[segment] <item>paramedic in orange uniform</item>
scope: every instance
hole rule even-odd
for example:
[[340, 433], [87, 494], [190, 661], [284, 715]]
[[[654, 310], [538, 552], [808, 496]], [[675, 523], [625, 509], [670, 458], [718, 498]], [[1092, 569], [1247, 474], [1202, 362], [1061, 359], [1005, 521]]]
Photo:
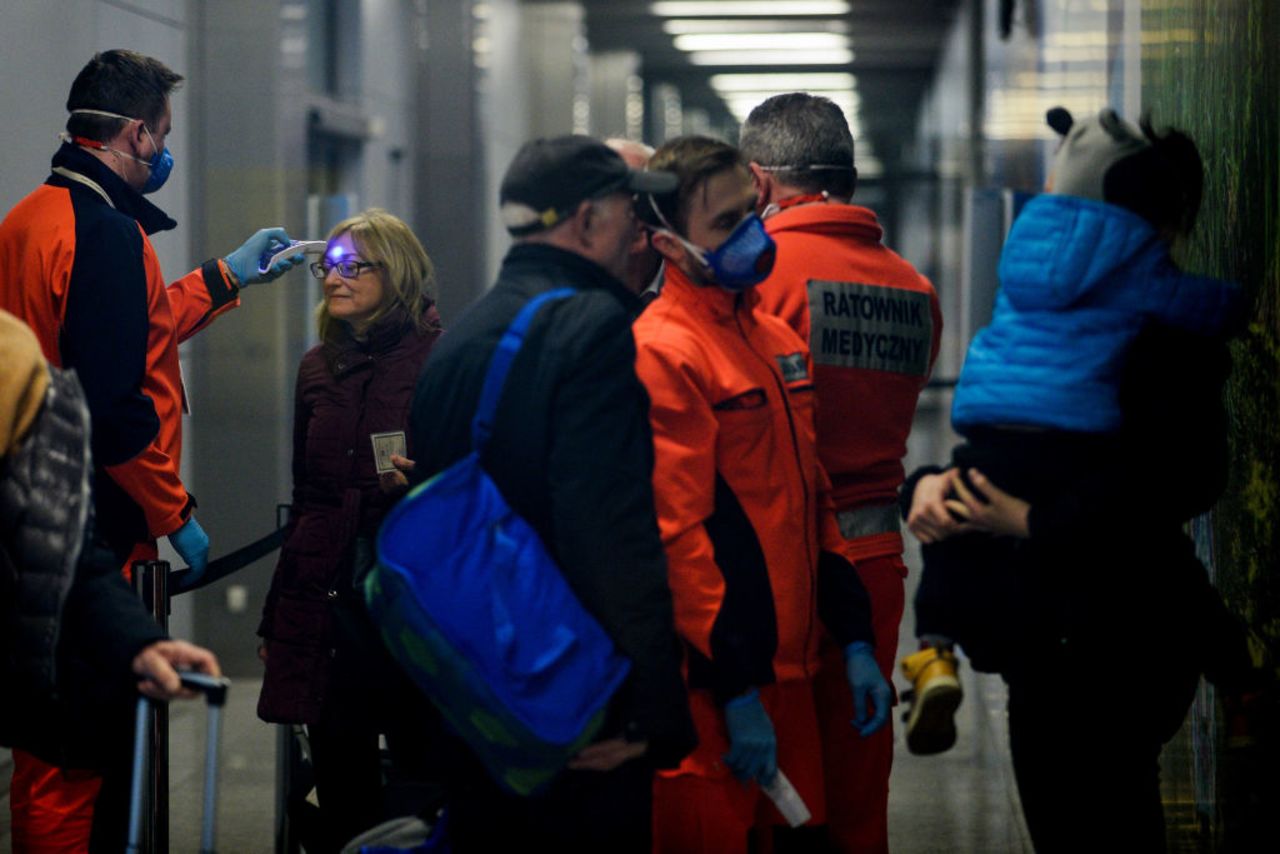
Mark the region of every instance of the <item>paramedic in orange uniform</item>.
[[[678, 632], [686, 644], [686, 672], [699, 746], [676, 770], [660, 772], [654, 787], [654, 845], [658, 852], [747, 852], [750, 834], [771, 829], [779, 843], [824, 835], [823, 778], [812, 682], [819, 665], [820, 620], [846, 652], [846, 672], [859, 706], [846, 725], [870, 734], [887, 719], [891, 692], [874, 659], [868, 598], [851, 564], [834, 552], [841, 542], [816, 449], [810, 362], [804, 343], [782, 320], [756, 310], [758, 284], [773, 264], [773, 246], [756, 215], [751, 177], [736, 148], [707, 138], [685, 137], [662, 146], [649, 168], [676, 173], [680, 182], [675, 194], [637, 199], [667, 265], [662, 293], [636, 322], [637, 372], [650, 394], [655, 450], [654, 483], [660, 530], [667, 551]], [[807, 826], [791, 832], [760, 790], [780, 771], [790, 780], [813, 816]]]
[[[741, 130], [741, 147], [755, 181], [766, 230], [778, 246], [778, 261], [768, 279], [757, 288], [760, 309], [784, 319], [810, 346], [813, 359], [819, 457], [831, 480], [841, 536], [840, 553], [854, 564], [871, 598], [876, 659], [886, 679], [891, 678], [904, 602], [903, 546], [896, 497], [904, 478], [902, 461], [918, 398], [936, 358], [942, 323], [936, 292], [928, 280], [882, 243], [882, 230], [873, 211], [849, 204], [856, 182], [853, 139], [840, 108], [827, 99], [799, 92], [771, 97], [752, 111]], [[865, 739], [847, 727], [852, 704], [838, 644], [823, 642], [816, 694], [827, 777], [827, 814], [831, 835], [841, 852], [887, 852], [887, 804], [893, 741], [891, 726]]]
[[[303, 259], [299, 254], [259, 274], [259, 258], [267, 251], [290, 241], [283, 229], [262, 229], [224, 259], [213, 259], [167, 287], [148, 235], [173, 228], [177, 224], [144, 196], [164, 184], [174, 161], [164, 142], [172, 126], [169, 95], [183, 79], [156, 59], [120, 49], [95, 55], [74, 79], [66, 105], [70, 115], [48, 179], [12, 209], [0, 225], [0, 306], [31, 326], [46, 358], [56, 368], [75, 369], [89, 405], [95, 466], [95, 534], [124, 567], [156, 556], [156, 538], [165, 536], [194, 571], [204, 570], [210, 541], [192, 515], [195, 503], [180, 480], [181, 422], [185, 401], [177, 345], [237, 304], [242, 286], [272, 279]], [[29, 852], [86, 850], [101, 778], [64, 771], [15, 750], [11, 804], [15, 849]]]

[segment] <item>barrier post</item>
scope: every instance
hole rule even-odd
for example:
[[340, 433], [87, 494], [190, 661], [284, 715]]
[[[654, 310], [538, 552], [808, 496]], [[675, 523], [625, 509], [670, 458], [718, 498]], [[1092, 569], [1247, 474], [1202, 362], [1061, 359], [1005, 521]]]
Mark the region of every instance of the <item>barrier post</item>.
[[[154, 706], [150, 733], [149, 768], [149, 790], [146, 807], [143, 812], [142, 850], [151, 854], [167, 854], [169, 838], [168, 803], [169, 787], [168, 720], [168, 705], [161, 703]], [[159, 625], [167, 631], [170, 606], [168, 586], [169, 564], [165, 561], [156, 560], [135, 563], [133, 568], [135, 583], [148, 610]]]
[[[212, 584], [280, 548], [284, 538], [283, 526], [287, 521], [289, 505], [277, 505], [277, 530], [231, 553], [209, 562], [203, 573], [197, 575], [189, 568], [173, 572], [166, 561], [137, 561], [132, 566], [132, 580], [134, 588], [158, 624], [167, 630], [171, 596], [190, 592]], [[151, 729], [148, 798], [142, 818], [142, 837], [139, 850], [148, 854], [167, 854], [169, 838], [169, 796], [168, 706], [157, 703]], [[281, 834], [277, 832], [277, 846], [282, 838], [292, 846], [290, 833]], [[277, 785], [288, 791], [288, 777], [282, 781], [278, 779]], [[281, 822], [282, 814], [278, 812], [276, 821]]]

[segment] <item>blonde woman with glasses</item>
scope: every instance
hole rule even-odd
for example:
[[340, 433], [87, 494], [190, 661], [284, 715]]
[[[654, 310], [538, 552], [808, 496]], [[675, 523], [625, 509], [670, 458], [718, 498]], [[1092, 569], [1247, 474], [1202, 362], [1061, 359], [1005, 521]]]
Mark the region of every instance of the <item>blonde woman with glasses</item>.
[[325, 255], [310, 268], [323, 283], [323, 299], [316, 312], [320, 341], [301, 360], [295, 396], [292, 514], [259, 629], [266, 671], [258, 712], [265, 721], [308, 725], [320, 810], [319, 831], [307, 851], [338, 851], [347, 840], [386, 818], [378, 736], [386, 734], [393, 760], [411, 779], [421, 775], [411, 762], [425, 753], [420, 744], [425, 728], [407, 722], [416, 694], [384, 651], [356, 586], [373, 561], [376, 530], [405, 483], [390, 466], [390, 456], [413, 457], [407, 438], [409, 409], [417, 377], [442, 329], [434, 301], [434, 268], [420, 242], [404, 222], [382, 210], [370, 209], [339, 223], [330, 233]]

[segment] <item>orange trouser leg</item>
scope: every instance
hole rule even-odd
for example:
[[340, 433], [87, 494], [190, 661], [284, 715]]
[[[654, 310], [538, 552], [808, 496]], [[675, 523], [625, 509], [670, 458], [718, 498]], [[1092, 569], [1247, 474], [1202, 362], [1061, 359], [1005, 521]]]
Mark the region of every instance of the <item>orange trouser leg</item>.
[[[77, 854], [88, 851], [95, 803], [102, 783], [101, 776], [88, 771], [61, 769], [23, 751], [14, 749], [13, 754], [14, 770], [10, 790], [12, 833], [15, 854]], [[154, 542], [138, 544], [121, 570], [128, 580], [133, 561], [154, 560], [158, 553]]]
[[677, 777], [655, 777], [653, 807], [653, 850], [655, 854], [747, 854], [749, 833], [754, 821], [753, 813], [742, 809], [741, 801], [723, 780], [712, 779], [683, 773]]
[[[729, 747], [722, 711], [706, 691], [690, 691], [690, 710], [700, 739], [697, 747], [676, 772], [659, 772], [654, 780], [653, 829], [655, 854], [747, 854], [750, 831], [784, 824], [784, 820], [756, 784], [744, 784], [735, 779], [721, 759]], [[826, 816], [821, 749], [812, 683], [808, 679], [760, 686], [760, 700], [775, 729], [778, 767], [784, 771], [811, 812], [811, 825], [823, 825]]]
[[15, 854], [80, 854], [88, 851], [93, 817], [93, 806], [101, 784], [101, 777], [88, 772], [64, 770], [51, 765], [24, 751], [13, 750], [14, 769], [10, 792], [13, 848]]
[[[829, 833], [838, 850], [844, 854], [881, 854], [888, 851], [887, 821], [889, 781], [893, 751], [892, 718], [880, 731], [868, 738], [861, 738], [849, 722], [853, 719], [852, 695], [846, 679], [842, 651], [832, 646], [823, 650], [821, 669], [814, 685], [821, 730]], [[855, 564], [871, 599], [876, 659], [886, 679], [891, 681], [896, 659], [899, 628], [904, 606], [904, 568], [900, 556], [891, 555], [860, 560]]]

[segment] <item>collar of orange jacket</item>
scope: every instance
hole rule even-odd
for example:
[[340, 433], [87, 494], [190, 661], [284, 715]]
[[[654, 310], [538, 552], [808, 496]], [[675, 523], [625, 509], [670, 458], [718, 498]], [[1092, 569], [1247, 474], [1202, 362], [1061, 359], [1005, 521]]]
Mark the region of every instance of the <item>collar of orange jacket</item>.
[[666, 264], [661, 296], [681, 300], [695, 306], [703, 314], [718, 321], [729, 321], [737, 315], [745, 317], [760, 300], [755, 287], [740, 291], [731, 291], [714, 284], [703, 285], [694, 282], [674, 264]]
[[765, 220], [766, 231], [772, 235], [786, 230], [820, 231], [828, 233], [855, 234], [867, 240], [878, 242], [883, 238], [883, 231], [874, 212], [867, 208], [859, 206], [829, 202], [825, 204], [802, 204], [786, 207]]

